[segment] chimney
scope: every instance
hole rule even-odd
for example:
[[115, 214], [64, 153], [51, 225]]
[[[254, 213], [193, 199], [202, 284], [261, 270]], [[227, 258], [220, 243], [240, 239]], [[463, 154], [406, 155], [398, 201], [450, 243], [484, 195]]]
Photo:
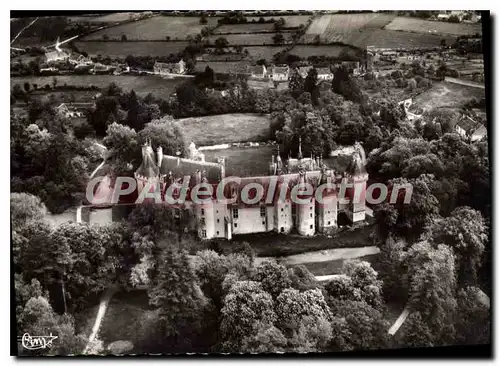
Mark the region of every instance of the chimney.
[[160, 145], [157, 149], [157, 163], [158, 167], [161, 167], [163, 156], [163, 151], [161, 146]]

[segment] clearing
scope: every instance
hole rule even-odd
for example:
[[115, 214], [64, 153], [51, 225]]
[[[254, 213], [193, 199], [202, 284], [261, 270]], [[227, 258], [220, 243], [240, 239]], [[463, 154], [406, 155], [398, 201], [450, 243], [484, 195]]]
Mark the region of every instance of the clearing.
[[[275, 34], [273, 33], [252, 33], [248, 34], [229, 34], [221, 36], [222, 35], [213, 35], [208, 37], [210, 44], [214, 45], [217, 38], [222, 37], [226, 38], [229, 43], [229, 46], [240, 45], [274, 45], [273, 38]], [[282, 33], [284, 37], [285, 43], [290, 42], [291, 40], [291, 33]]]
[[165, 41], [157, 42], [139, 42], [103, 41], [87, 41], [85, 42], [76, 42], [75, 44], [79, 51], [87, 52], [91, 56], [95, 56], [99, 55], [117, 58], [124, 58], [129, 55], [136, 56], [149, 56], [153, 57], [168, 56], [171, 54], [176, 54], [182, 51], [187, 47], [188, 43], [183, 41], [177, 42], [169, 42]]
[[126, 36], [128, 40], [166, 40], [166, 37], [170, 37], [171, 40], [186, 40], [189, 35], [194, 36], [200, 33], [205, 26], [212, 26], [217, 25], [218, 17], [207, 17], [207, 24], [200, 24], [200, 17], [194, 17], [154, 16], [150, 18], [137, 21], [101, 30], [84, 37], [82, 40], [102, 40], [105, 35], [111, 39], [121, 40], [122, 34]]
[[412, 17], [397, 17], [384, 27], [388, 30], [403, 31], [419, 33], [459, 36], [464, 35], [473, 35], [482, 33], [482, 28], [481, 24], [461, 23], [452, 23], [440, 21], [433, 21], [420, 19]]
[[484, 89], [447, 82], [446, 81], [434, 84], [430, 89], [415, 97], [413, 100], [414, 105], [418, 106], [426, 110], [430, 110], [434, 108], [448, 107], [449, 108], [460, 108], [472, 98], [485, 98], [485, 93]]
[[198, 146], [203, 146], [228, 143], [236, 142], [263, 141], [268, 141], [270, 138], [270, 120], [268, 115], [250, 114], [226, 114], [220, 115], [187, 118], [176, 120], [183, 132], [188, 142], [193, 141]]
[[33, 76], [25, 77], [11, 77], [10, 81], [11, 89], [15, 83], [22, 85], [26, 82], [35, 83], [40, 87], [47, 85], [51, 85], [54, 78], [57, 80], [57, 85], [61, 86], [66, 84], [69, 86], [89, 86], [93, 85], [99, 88], [106, 87], [113, 82], [126, 91], [134, 90], [139, 96], [145, 96], [150, 93], [158, 98], [167, 99], [174, 90], [176, 86], [186, 80], [181, 78], [173, 79], [166, 79], [156, 76], [110, 75], [71, 75], [69, 76], [47, 76], [37, 77]]
[[248, 51], [249, 56], [254, 60], [257, 60], [264, 59], [268, 61], [272, 61], [274, 55], [284, 50], [284, 47], [280, 46], [253, 46], [251, 47], [245, 47]]
[[195, 66], [195, 70], [198, 72], [204, 72], [207, 65], [212, 69], [213, 69], [215, 73], [226, 74], [248, 74], [248, 66], [250, 65], [250, 61], [242, 61], [230, 61], [226, 62], [222, 61], [211, 61], [207, 62], [203, 61], [198, 61]]

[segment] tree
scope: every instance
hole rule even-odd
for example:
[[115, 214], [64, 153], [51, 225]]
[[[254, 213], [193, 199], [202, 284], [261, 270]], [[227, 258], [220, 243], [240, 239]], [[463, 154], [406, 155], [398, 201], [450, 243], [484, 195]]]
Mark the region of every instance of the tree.
[[259, 322], [265, 327], [270, 327], [276, 321], [276, 314], [273, 309], [274, 303], [271, 295], [264, 291], [258, 282], [250, 281], [236, 281], [231, 287], [224, 300], [224, 305], [221, 311], [222, 317], [220, 326], [221, 336], [223, 341], [222, 348], [229, 350], [239, 349], [246, 338], [257, 330], [253, 326]]
[[423, 319], [421, 313], [417, 311], [410, 314], [405, 322], [402, 327], [400, 331], [403, 335], [402, 339], [400, 343], [402, 347], [413, 347], [417, 348], [428, 347], [433, 347], [435, 343], [435, 338], [431, 330]]
[[122, 34], [121, 39], [122, 43], [123, 42], [127, 41], [127, 36], [124, 34]]
[[291, 71], [289, 79], [289, 89], [293, 97], [296, 98], [302, 94], [304, 90], [304, 81], [297, 68], [296, 68]]
[[491, 313], [488, 305], [484, 303], [481, 299], [484, 295], [480, 289], [476, 287], [467, 287], [459, 290], [457, 297], [458, 320], [455, 325], [456, 333], [456, 342], [461, 345], [472, 344], [491, 344]]
[[342, 66], [336, 68], [334, 73], [334, 77], [332, 83], [332, 92], [342, 95], [346, 99], [354, 102], [359, 103], [363, 100], [363, 96], [361, 91], [355, 80], [351, 78], [346, 68]]
[[269, 99], [266, 94], [262, 92], [258, 92], [256, 95], [255, 104], [255, 111], [262, 114], [269, 113], [270, 109], [270, 103]]
[[487, 227], [483, 218], [480, 212], [468, 207], [459, 207], [452, 212], [450, 216], [433, 222], [428, 229], [428, 237], [435, 245], [444, 244], [452, 248], [456, 256], [460, 284], [476, 284], [478, 272], [480, 268], [487, 238]]
[[277, 33], [272, 37], [274, 44], [279, 45], [283, 44], [285, 40], [285, 39], [282, 33]]
[[264, 290], [269, 293], [275, 298], [286, 288], [290, 287], [291, 282], [288, 276], [287, 268], [275, 262], [266, 261], [260, 265], [257, 269], [255, 280], [261, 283]]
[[29, 93], [30, 91], [30, 84], [29, 82], [25, 82], [24, 85], [24, 89], [26, 93]]
[[229, 46], [229, 44], [228, 40], [224, 37], [218, 37], [215, 41], [214, 46], [215, 44], [215, 47], [219, 53], [223, 53], [224, 49]]
[[321, 40], [319, 34], [315, 36], [313, 42], [315, 45], [319, 45], [321, 42]]
[[158, 260], [158, 268], [154, 283], [148, 292], [150, 305], [157, 310], [164, 347], [171, 351], [189, 351], [190, 343], [201, 330], [204, 309], [207, 304], [207, 300], [199, 289], [194, 271], [190, 263], [186, 252], [172, 247], [166, 247]]
[[318, 103], [319, 95], [318, 80], [318, 76], [317, 71], [314, 67], [308, 71], [308, 74], [304, 82], [304, 90], [305, 92], [309, 92], [311, 95], [311, 99], [313, 103], [313, 105], [317, 105]]
[[115, 122], [108, 126], [105, 137], [103, 141], [104, 145], [109, 149], [109, 156], [113, 156], [112, 163], [114, 173], [118, 176], [125, 174], [129, 169], [129, 165], [136, 166], [138, 165], [140, 154], [138, 140], [135, 130]]
[[208, 21], [207, 20], [206, 16], [203, 14], [200, 18], [199, 23], [202, 24], [207, 24]]
[[47, 210], [45, 206], [39, 197], [26, 193], [11, 193], [10, 200], [10, 210], [12, 227], [14, 231], [29, 222], [41, 220], [45, 217]]
[[241, 345], [238, 351], [245, 353], [268, 353], [285, 352], [287, 348], [287, 340], [280, 330], [274, 326], [267, 323], [257, 322], [254, 326], [249, 336], [243, 338]]
[[154, 120], [146, 124], [143, 130], [138, 133], [138, 140], [140, 144], [144, 143], [148, 139], [154, 147], [159, 147], [161, 146], [165, 155], [174, 155], [184, 156], [186, 151], [186, 143], [182, 131], [170, 116], [166, 116], [158, 120]]

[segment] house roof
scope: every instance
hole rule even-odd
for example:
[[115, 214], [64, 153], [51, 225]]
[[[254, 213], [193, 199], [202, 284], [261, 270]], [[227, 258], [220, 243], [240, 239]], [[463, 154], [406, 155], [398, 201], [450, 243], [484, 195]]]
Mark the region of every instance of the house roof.
[[58, 58], [63, 58], [70, 57], [70, 56], [67, 52], [63, 51], [59, 51], [55, 50], [56, 51], [52, 51], [45, 53], [47, 60], [50, 60]]
[[461, 128], [467, 132], [479, 128], [481, 125], [477, 122], [473, 120], [473, 119], [465, 115], [457, 121], [456, 125], [457, 125]]
[[331, 71], [330, 68], [317, 68], [317, 71], [318, 75], [328, 75], [333, 73]]
[[480, 126], [480, 127], [476, 129], [473, 133], [473, 136], [482, 137], [487, 135], [487, 130], [485, 126], [483, 125]]
[[309, 70], [313, 68], [312, 66], [302, 66], [304, 67], [299, 67], [299, 73], [302, 74], [307, 74]]
[[262, 74], [264, 72], [264, 68], [263, 65], [259, 65], [255, 66], [249, 66], [249, 72], [253, 74]]
[[279, 73], [284, 74], [288, 73], [289, 69], [287, 65], [287, 67], [283, 67], [275, 66], [274, 68], [273, 66], [272, 72], [273, 74], [277, 74]]
[[164, 155], [162, 161], [159, 174], [168, 175], [170, 171], [175, 178], [182, 178], [185, 176], [190, 176], [195, 178], [197, 170], [201, 172], [205, 171], [207, 180], [210, 182], [218, 182], [221, 178], [221, 169], [219, 164], [211, 162], [197, 161], [172, 156]]

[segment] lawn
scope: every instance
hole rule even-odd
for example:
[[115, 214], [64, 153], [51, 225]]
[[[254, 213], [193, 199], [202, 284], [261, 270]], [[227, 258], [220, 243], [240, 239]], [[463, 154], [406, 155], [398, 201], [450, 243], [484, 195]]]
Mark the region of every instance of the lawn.
[[86, 52], [91, 56], [102, 55], [117, 58], [124, 58], [129, 55], [136, 56], [153, 56], [151, 57], [168, 56], [171, 54], [176, 54], [184, 50], [188, 44], [187, 42], [169, 42], [165, 41], [159, 42], [135, 42], [124, 42], [118, 41], [114, 42], [106, 41], [89, 41], [87, 42], [76, 42], [75, 44], [79, 51]]
[[199, 72], [203, 72], [208, 65], [215, 73], [228, 74], [246, 74], [249, 72], [248, 67], [251, 64], [250, 61], [230, 61], [226, 62], [222, 61], [212, 61], [208, 62], [202, 61], [198, 61], [195, 66], [195, 70]]
[[269, 171], [269, 164], [271, 160], [271, 155], [276, 153], [276, 148], [270, 145], [264, 145], [266, 146], [252, 147], [232, 147], [227, 149], [209, 150], [203, 150], [207, 161], [217, 161], [217, 157], [225, 157], [226, 171], [226, 176], [240, 176], [238, 177], [252, 176], [267, 175]]
[[[229, 46], [240, 45], [262, 45], [266, 44], [273, 45], [274, 43], [273, 39], [274, 33], [254, 33], [250, 34], [232, 34], [222, 36], [229, 42]], [[213, 35], [208, 37], [208, 39], [213, 46], [217, 38], [221, 37], [221, 35]], [[291, 33], [283, 33], [285, 43], [291, 40]]]
[[189, 35], [194, 36], [200, 33], [203, 27], [217, 25], [218, 17], [211, 17], [207, 18], [208, 24], [200, 24], [200, 18], [196, 17], [178, 16], [180, 17], [170, 16], [155, 16], [153, 17], [133, 22], [98, 31], [83, 38], [83, 40], [101, 40], [105, 34], [111, 39], [121, 39], [123, 34], [130, 40], [165, 40], [167, 36], [174, 40], [186, 40]]
[[384, 27], [389, 30], [413, 32], [429, 34], [429, 33], [442, 35], [451, 35], [455, 36], [481, 34], [482, 32], [482, 28], [481, 24], [459, 23], [452, 23], [440, 21], [433, 21], [420, 19], [412, 17], [397, 17]]
[[[73, 75], [69, 76], [56, 76], [57, 81], [57, 85], [87, 86], [94, 85], [100, 88], [107, 87], [112, 81], [120, 87], [127, 91], [134, 90], [139, 96], [145, 96], [150, 93], [159, 98], [167, 99], [178, 84], [182, 83], [186, 79], [164, 79], [156, 76], [108, 75]], [[15, 77], [10, 79], [11, 89], [15, 83], [22, 85], [26, 82], [32, 83], [36, 83], [41, 87], [52, 84], [53, 76], [37, 77]]]
[[455, 38], [451, 36], [444, 36], [433, 34], [416, 33], [381, 29], [363, 29], [356, 32], [352, 32], [344, 37], [339, 38], [345, 43], [357, 47], [364, 48], [368, 46], [373, 46], [377, 48], [414, 49], [415, 48], [435, 48], [440, 47], [442, 39], [444, 39], [448, 45], [454, 42]]
[[[337, 259], [337, 260], [317, 262], [311, 262], [303, 264], [312, 274], [316, 276], [320, 276], [336, 274], [341, 274], [344, 264], [348, 259]], [[356, 258], [357, 260], [366, 261], [375, 266], [378, 261], [379, 254], [373, 254]]]
[[194, 117], [176, 120], [182, 129], [188, 142], [194, 141], [197, 146], [204, 146], [236, 142], [261, 141], [266, 141], [270, 139], [270, 121], [269, 116], [265, 115], [251, 114], [226, 114], [221, 115], [198, 117]]
[[445, 107], [452, 108], [460, 108], [472, 98], [484, 98], [485, 96], [484, 89], [482, 89], [446, 82], [440, 82], [435, 84], [428, 90], [414, 98], [413, 101], [414, 105], [419, 106], [426, 110]]
[[324, 56], [337, 57], [343, 52], [351, 55], [355, 55], [356, 53], [352, 48], [343, 46], [333, 45], [321, 45], [317, 46], [311, 45], [297, 45], [290, 50], [289, 53], [298, 56], [302, 58], [307, 58], [311, 56]]

